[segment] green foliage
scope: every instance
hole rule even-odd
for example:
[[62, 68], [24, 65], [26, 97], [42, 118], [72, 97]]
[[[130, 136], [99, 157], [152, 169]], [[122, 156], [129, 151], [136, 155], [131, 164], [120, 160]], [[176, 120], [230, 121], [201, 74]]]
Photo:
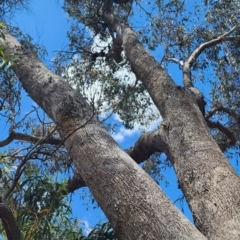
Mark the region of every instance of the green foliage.
[[[73, 56], [76, 60], [69, 62], [69, 58], [67, 54], [61, 53], [55, 58], [55, 68], [60, 71], [70, 83], [80, 90], [83, 95], [86, 96], [95, 111], [102, 115], [102, 120], [107, 116], [111, 116], [114, 112], [119, 116], [126, 128], [132, 129], [137, 124], [144, 126], [148, 125], [159, 118], [159, 113], [155, 108], [148, 94], [145, 90], [141, 82], [136, 80], [135, 74], [131, 72], [131, 68], [123, 55], [123, 62], [116, 64], [110, 56], [114, 38], [113, 33], [110, 32], [101, 18], [101, 8], [104, 1], [77, 1], [67, 0], [64, 4], [64, 10], [75, 20], [68, 34], [70, 45], [69, 51], [77, 53]], [[132, 15], [131, 6], [131, 0], [128, 3], [116, 5], [115, 11], [124, 21]]]
[[169, 183], [168, 183], [167, 179], [164, 175], [164, 171], [172, 166], [169, 160], [164, 154], [159, 153], [155, 153], [148, 159], [145, 161], [144, 162], [142, 168], [155, 180], [158, 185], [159, 183], [164, 181], [164, 182], [167, 187]]
[[[127, 22], [139, 35], [139, 39], [165, 68], [168, 69], [173, 59], [186, 61], [196, 49], [202, 44], [217, 38], [236, 26], [236, 30], [228, 36], [236, 40], [225, 41], [205, 49], [195, 61], [191, 69], [191, 76], [196, 85], [209, 85], [211, 89], [205, 96], [207, 103], [206, 110], [219, 106], [224, 106], [238, 115], [240, 111], [239, 92], [240, 46], [239, 42], [240, 34], [240, 1], [201, 1], [167, 0], [146, 1], [135, 1], [131, 4], [113, 5], [114, 11], [123, 22]], [[131, 128], [140, 123], [144, 125], [158, 118], [155, 109], [151, 114], [147, 114], [151, 100], [144, 91], [143, 87], [135, 80], [138, 84], [134, 85], [134, 77], [131, 72], [131, 68], [125, 60], [119, 64], [110, 59], [108, 54], [113, 44], [113, 36], [106, 27], [99, 13], [103, 1], [98, 1], [95, 10], [93, 1], [78, 1], [66, 0], [64, 6], [70, 17], [75, 20], [72, 28], [68, 35], [70, 40], [70, 50], [77, 53], [77, 62], [68, 62], [67, 67], [72, 66], [71, 76], [65, 76], [71, 82], [74, 78], [74, 83], [80, 90], [85, 84], [86, 79], [81, 77], [94, 71], [95, 75], [89, 77], [88, 86], [97, 81], [101, 83], [100, 92], [103, 93], [101, 104], [106, 105], [115, 113], [116, 113], [127, 128]], [[216, 112], [213, 119], [218, 119], [230, 132], [235, 133], [237, 140], [234, 147], [239, 148], [240, 132], [238, 121], [231, 114], [224, 112]], [[216, 140], [230, 141], [225, 134], [215, 128], [212, 133]], [[122, 80], [120, 76], [116, 76], [116, 71], [128, 68], [129, 76]], [[56, 66], [60, 69], [65, 66], [56, 57]], [[86, 72], [76, 70], [82, 64]], [[96, 59], [91, 56], [102, 51], [105, 54], [99, 54]], [[104, 61], [104, 66], [97, 69]], [[145, 118], [146, 114], [153, 116]], [[91, 30], [86, 33], [87, 28]], [[102, 42], [105, 42], [104, 48]]]
[[[71, 31], [67, 34], [70, 40], [69, 54], [65, 52], [60, 52], [54, 60], [55, 68], [57, 73], [65, 77], [74, 87], [80, 91], [83, 96], [87, 98], [89, 102], [93, 107], [94, 111], [100, 115], [102, 120], [115, 113], [119, 116], [126, 128], [132, 129], [136, 124], [146, 127], [159, 118], [159, 113], [154, 106], [147, 92], [141, 82], [136, 79], [135, 75], [131, 70], [131, 68], [124, 56], [122, 62], [118, 64], [111, 59], [110, 54], [112, 46], [112, 35], [106, 30], [100, 32], [95, 34], [93, 38], [91, 32], [82, 26], [82, 22], [77, 18], [77, 22], [72, 25]], [[72, 52], [74, 52], [74, 61], [69, 61], [70, 56], [72, 59]], [[71, 8], [75, 9], [74, 4]]]
[[[116, 239], [109, 224], [110, 223], [98, 224], [86, 237], [80, 227], [80, 223], [78, 219], [74, 219], [71, 217], [72, 211], [70, 205], [69, 198], [66, 197], [67, 193], [66, 188], [66, 182], [61, 182], [54, 180], [54, 178], [44, 174], [35, 164], [28, 164], [25, 169], [24, 173], [13, 191], [9, 197], [7, 203], [13, 211], [13, 214], [21, 231], [22, 238], [28, 240], [49, 239], [53, 240], [78, 239], [86, 240], [109, 239]], [[1, 180], [1, 186], [4, 190], [8, 184], [9, 185], [11, 181], [7, 177], [13, 176], [16, 169], [10, 163], [10, 159], [5, 157], [5, 154], [2, 154], [2, 163], [5, 166], [1, 168], [1, 172], [4, 176]]]
[[[70, 217], [71, 209], [69, 205], [69, 200], [65, 197], [67, 192], [65, 188], [66, 184], [65, 182], [60, 183], [56, 182], [53, 178], [42, 174], [40, 169], [39, 169], [33, 164], [28, 164], [25, 169], [24, 173], [15, 188], [9, 197], [7, 203], [12, 209], [18, 225], [21, 230], [22, 238], [25, 239], [62, 239], [75, 239], [80, 236], [82, 236], [82, 231], [77, 220]], [[8, 162], [8, 165], [4, 164], [3, 171], [2, 187], [5, 189], [7, 185], [11, 184], [9, 177], [14, 176], [14, 173], [17, 167], [13, 168]], [[7, 160], [2, 159], [5, 164]]]

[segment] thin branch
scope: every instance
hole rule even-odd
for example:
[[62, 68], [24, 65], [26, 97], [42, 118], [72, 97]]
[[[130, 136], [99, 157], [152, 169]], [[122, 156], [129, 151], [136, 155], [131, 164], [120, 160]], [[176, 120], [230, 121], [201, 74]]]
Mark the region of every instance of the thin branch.
[[218, 142], [218, 144], [221, 150], [224, 152], [228, 147], [233, 146], [236, 144], [236, 138], [232, 132], [228, 130], [229, 129], [225, 127], [219, 122], [213, 122], [209, 120], [207, 120], [207, 124], [210, 128], [214, 128], [217, 129], [224, 134], [227, 138], [227, 140], [226, 141], [222, 141]]
[[7, 198], [8, 198], [8, 197], [12, 192], [16, 186], [18, 182], [18, 181], [23, 173], [25, 169], [25, 166], [28, 160], [32, 159], [30, 158], [36, 153], [34, 152], [29, 152], [21, 162], [17, 168], [14, 179], [13, 180], [11, 185], [5, 192], [4, 194], [3, 192], [2, 198], [2, 202], [5, 203]]
[[184, 86], [187, 88], [193, 87], [191, 73], [190, 69], [193, 64], [201, 53], [206, 49], [216, 45], [224, 41], [231, 41], [236, 40], [240, 38], [240, 36], [230, 37], [227, 36], [229, 35], [237, 29], [237, 26], [234, 26], [231, 30], [215, 39], [213, 39], [200, 45], [200, 46], [196, 48], [188, 59], [188, 60], [184, 62], [183, 67], [184, 82]]
[[206, 119], [208, 120], [209, 119], [217, 112], [224, 112], [231, 116], [235, 119], [238, 124], [240, 124], [240, 115], [237, 114], [233, 111], [223, 106], [216, 106], [214, 107], [209, 111], [206, 113], [205, 118]]
[[47, 137], [43, 138], [41, 138], [26, 134], [14, 132], [11, 132], [9, 136], [5, 139], [1, 141], [0, 142], [0, 147], [3, 147], [9, 144], [13, 141], [15, 140], [19, 140], [28, 142], [32, 143], [36, 143], [41, 141], [42, 145], [43, 144], [60, 145], [62, 142], [62, 140], [58, 138], [52, 138], [51, 135], [48, 134]]
[[107, 12], [111, 12], [113, 5], [113, 1], [111, 0], [105, 0], [102, 6], [102, 10], [101, 8], [100, 11], [101, 13], [101, 9], [104, 13], [106, 11]]
[[176, 63], [182, 67], [183, 67], [183, 61], [181, 60], [179, 60], [175, 58], [169, 58], [165, 57], [166, 60], [169, 61]]
[[[17, 171], [11, 185], [7, 190], [2, 196], [2, 202], [5, 203], [9, 195], [12, 193], [16, 186], [18, 182], [18, 181], [20, 178], [25, 169], [25, 168], [26, 167], [21, 165], [21, 167], [18, 167]], [[26, 161], [24, 164], [25, 165]]]
[[2, 196], [2, 202], [5, 202], [8, 196], [9, 196], [16, 186], [18, 182], [18, 181], [23, 173], [25, 169], [25, 166], [28, 160], [32, 159], [32, 158], [35, 154], [37, 151], [37, 146], [38, 146], [44, 142], [56, 129], [56, 126], [54, 126], [49, 132], [49, 133], [45, 135], [45, 136], [41, 138], [36, 142], [32, 148], [27, 154], [18, 166], [16, 171], [15, 176], [13, 180], [11, 185]]
[[15, 129], [19, 127], [20, 125], [21, 127], [21, 123], [24, 122], [25, 119], [35, 111], [35, 109], [34, 109], [29, 112], [25, 114], [25, 116], [16, 123], [15, 124]]
[[[38, 152], [36, 148], [41, 144], [45, 143], [49, 143], [49, 141], [54, 140], [54, 139], [50, 139], [50, 137], [56, 130], [57, 126], [54, 126], [46, 135], [41, 138], [34, 137], [26, 134], [17, 133], [13, 132], [10, 134], [8, 138], [1, 142], [0, 143], [4, 146], [3, 144], [9, 143], [14, 140], [14, 136], [15, 137], [21, 138], [17, 140], [24, 140], [28, 141], [33, 142], [35, 143], [33, 147], [27, 154], [21, 162], [17, 168], [15, 175], [15, 177], [13, 180], [11, 185], [7, 190], [2, 196], [2, 201], [5, 202], [7, 198], [11, 193], [17, 185], [18, 181], [25, 169], [25, 164], [26, 164], [28, 160], [32, 159], [36, 152], [40, 153]], [[72, 192], [79, 188], [86, 186], [85, 181], [84, 183], [83, 179], [78, 175], [72, 179], [68, 181], [67, 189], [68, 193]], [[63, 145], [64, 141], [69, 137], [75, 132], [86, 125], [95, 115], [94, 110], [93, 112], [93, 116], [82, 126], [76, 129], [64, 139], [63, 140], [59, 139], [55, 139], [55, 143], [59, 146], [52, 152], [48, 155], [51, 156]], [[20, 151], [18, 151], [13, 154], [15, 155]], [[46, 154], [46, 152], [42, 154]]]
[[223, 41], [232, 41], [238, 39], [240, 36], [232, 37], [226, 37], [229, 35], [237, 29], [237, 26], [234, 26], [231, 30], [215, 39], [213, 39], [200, 45], [201, 46], [197, 47], [188, 59], [187, 61], [189, 65], [189, 67], [191, 67], [200, 54], [206, 49], [210, 47], [214, 46], [222, 42]]

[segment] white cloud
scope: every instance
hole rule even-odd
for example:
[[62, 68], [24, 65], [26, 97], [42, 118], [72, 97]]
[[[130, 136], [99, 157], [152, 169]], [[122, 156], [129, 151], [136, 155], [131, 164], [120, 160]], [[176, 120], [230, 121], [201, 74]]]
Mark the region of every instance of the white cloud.
[[[156, 106], [152, 103], [152, 104], [148, 106], [148, 110], [147, 108], [144, 113], [140, 113], [141, 109], [139, 110], [139, 114], [140, 114], [144, 115], [145, 119], [149, 119], [151, 116], [152, 120], [148, 121], [146, 121], [146, 123], [144, 126], [139, 124], [137, 121], [134, 125], [134, 129], [138, 129], [142, 132], [152, 131], [158, 128], [161, 122], [162, 122], [162, 118]], [[123, 122], [119, 114], [113, 114], [112, 116], [113, 120], [118, 122], [121, 123]]]
[[103, 50], [104, 49], [107, 54], [108, 49], [106, 49], [108, 45], [112, 42], [112, 37], [109, 37], [106, 41], [102, 41], [100, 38], [100, 35], [96, 35], [93, 40], [93, 43], [91, 49], [94, 52], [99, 52]]
[[112, 136], [116, 142], [117, 141], [119, 143], [123, 142], [127, 137], [132, 137], [134, 135], [140, 134], [139, 128], [138, 130], [135, 126], [133, 129], [127, 129], [123, 126], [122, 126], [117, 133], [112, 134]]
[[130, 66], [127, 65], [123, 68], [119, 68], [119, 70], [114, 73], [114, 77], [118, 79], [118, 81], [123, 82], [128, 85], [134, 85], [136, 81], [136, 77], [134, 73], [132, 72], [131, 71]]
[[91, 229], [89, 222], [86, 220], [81, 220], [81, 223], [80, 224], [82, 225], [83, 229], [85, 235], [88, 235], [93, 229], [92, 227]]
[[[109, 89], [109, 85], [111, 86], [112, 82], [108, 82], [107, 78], [113, 74], [113, 78], [117, 80], [120, 85], [125, 84], [129, 86], [138, 86], [139, 82], [136, 82], [136, 77], [134, 73], [132, 73], [129, 65], [124, 65], [124, 67], [120, 67], [119, 70], [113, 73], [108, 64], [103, 58], [97, 58], [90, 72], [86, 71], [87, 66], [87, 62], [81, 61], [81, 59], [77, 59], [75, 63], [67, 69], [67, 75], [72, 86], [76, 88], [79, 84], [80, 88], [79, 90], [82, 94], [90, 103], [94, 105], [99, 114], [100, 119], [103, 119], [110, 115], [112, 111], [118, 104], [121, 99], [118, 99], [118, 95], [113, 93], [111, 103], [106, 100], [105, 89]], [[134, 127], [131, 131], [122, 126], [116, 133], [112, 134], [112, 136], [116, 141], [120, 143], [126, 140], [126, 138], [131, 137], [138, 134], [156, 129], [159, 125], [162, 119], [161, 118], [158, 110], [151, 100], [147, 109], [139, 108], [137, 115], [135, 112], [135, 120]], [[105, 49], [112, 39], [110, 38], [105, 42], [101, 40], [99, 36], [95, 36], [91, 51], [94, 52], [98, 52]], [[142, 103], [143, 107], [149, 93], [143, 93], [136, 96], [136, 102]], [[118, 114], [114, 114], [110, 118], [119, 123], [124, 123]], [[79, 74], [75, 76], [76, 70], [78, 70]], [[106, 81], [103, 81], [105, 77]]]
[[[137, 123], [135, 124], [133, 129], [127, 129], [123, 126], [117, 131], [115, 133], [111, 134], [115, 141], [119, 142], [117, 143], [121, 143], [123, 142], [129, 137], [131, 137], [142, 134], [144, 132], [152, 131], [157, 129], [159, 126], [162, 120], [161, 116], [159, 116], [159, 118], [152, 121], [151, 122], [151, 123], [145, 126], [143, 126]], [[114, 114], [113, 116], [113, 120], [121, 123], [122, 121], [118, 114]]]

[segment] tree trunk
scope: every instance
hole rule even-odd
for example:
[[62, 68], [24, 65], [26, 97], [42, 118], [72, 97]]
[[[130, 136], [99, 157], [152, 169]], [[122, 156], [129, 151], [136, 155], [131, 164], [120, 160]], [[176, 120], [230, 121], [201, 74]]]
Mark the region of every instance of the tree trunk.
[[82, 96], [73, 89], [65, 81], [48, 70], [33, 54], [29, 52], [9, 34], [5, 32], [5, 41], [1, 40], [7, 55], [13, 56], [18, 64], [11, 66], [21, 82], [24, 88], [32, 98], [55, 122], [66, 147], [73, 159], [76, 167], [83, 180], [90, 189], [93, 195], [107, 216], [119, 239], [206, 239], [183, 215], [168, 199], [153, 180], [123, 151], [119, 147], [109, 135], [103, 126], [98, 121], [93, 111]]
[[[124, 51], [129, 62], [138, 79], [142, 80], [143, 83], [163, 117], [163, 121], [161, 131], [161, 145], [167, 146], [163, 150], [170, 160], [174, 167], [181, 188], [192, 211], [195, 223], [198, 229], [206, 236], [211, 239], [240, 239], [240, 181], [237, 175], [226, 159], [211, 135], [204, 118], [198, 106], [197, 101], [193, 96], [191, 89], [187, 89], [177, 86], [165, 71], [143, 47], [139, 42], [136, 34], [127, 25], [123, 24], [111, 13], [105, 12], [103, 17], [111, 30], [117, 32], [118, 37], [122, 39]], [[141, 145], [142, 150], [145, 147]]]
[[20, 232], [16, 223], [15, 219], [11, 210], [5, 203], [0, 203], [0, 218], [2, 221], [3, 226], [5, 230], [8, 240], [21, 240]]

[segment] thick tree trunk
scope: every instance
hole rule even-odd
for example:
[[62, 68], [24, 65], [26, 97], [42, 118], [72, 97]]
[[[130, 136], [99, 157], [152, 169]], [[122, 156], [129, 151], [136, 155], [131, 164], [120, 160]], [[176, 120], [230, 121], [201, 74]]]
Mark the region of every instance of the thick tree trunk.
[[46, 112], [55, 122], [67, 149], [71, 155], [78, 171], [84, 181], [92, 192], [95, 198], [109, 219], [119, 239], [206, 239], [182, 214], [169, 200], [163, 193], [156, 184], [125, 152], [121, 150], [99, 122], [84, 98], [75, 91], [64, 80], [52, 73], [32, 54], [28, 52], [10, 35], [6, 32], [6, 40], [1, 43], [4, 47], [6, 53], [16, 58], [18, 64], [12, 67], [27, 92]]
[[[163, 150], [172, 162], [179, 181], [180, 186], [185, 196], [192, 211], [195, 223], [197, 227], [203, 234], [211, 239], [240, 239], [240, 182], [239, 178], [234, 171], [210, 134], [203, 116], [190, 90], [179, 87], [175, 84], [166, 72], [142, 46], [139, 42], [136, 35], [127, 25], [123, 24], [111, 13], [105, 13], [104, 18], [109, 27], [122, 39], [124, 51], [129, 62], [138, 79], [142, 80], [143, 83], [163, 117], [163, 121], [161, 131], [161, 146], [167, 146]], [[142, 150], [145, 145], [141, 145]]]

